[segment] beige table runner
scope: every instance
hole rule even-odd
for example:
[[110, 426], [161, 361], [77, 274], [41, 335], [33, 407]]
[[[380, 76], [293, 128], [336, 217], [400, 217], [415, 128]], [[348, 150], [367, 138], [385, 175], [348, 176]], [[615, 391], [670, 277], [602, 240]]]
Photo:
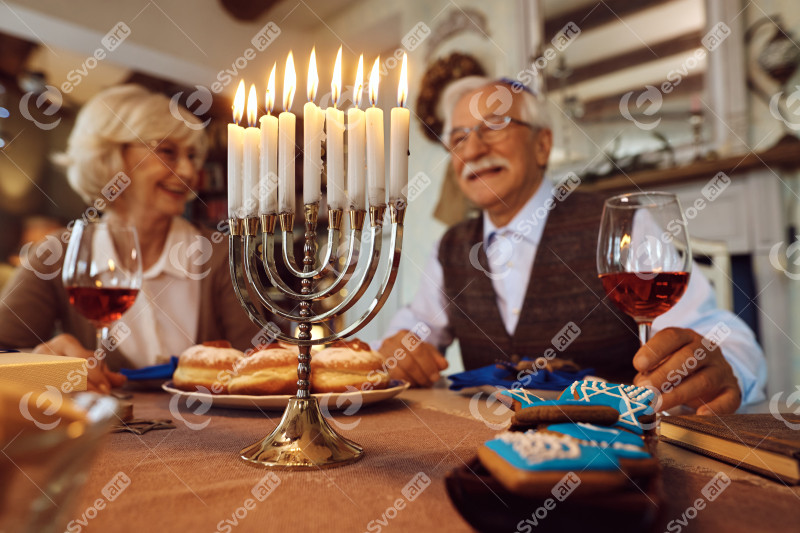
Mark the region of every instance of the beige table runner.
[[256, 411], [213, 409], [203, 416], [194, 415], [189, 408], [180, 412], [189, 425], [170, 414], [168, 394], [137, 394], [134, 400], [136, 417], [174, 419], [178, 429], [148, 432], [141, 437], [126, 433], [112, 435], [98, 457], [74, 514], [76, 519], [97, 499], [118, 485], [120, 491], [81, 531], [288, 531], [403, 531], [407, 530], [466, 531], [471, 530], [448, 501], [443, 479], [447, 472], [475, 455], [478, 446], [496, 432], [479, 422], [431, 410], [396, 399], [380, 405], [366, 406], [353, 416], [338, 415], [336, 419], [354, 429], [339, 432], [365, 447], [365, 458], [353, 465], [332, 469], [304, 472], [272, 471], [249, 466], [238, 459], [238, 450], [266, 435], [277, 424], [279, 413], [270, 412], [271, 419]]

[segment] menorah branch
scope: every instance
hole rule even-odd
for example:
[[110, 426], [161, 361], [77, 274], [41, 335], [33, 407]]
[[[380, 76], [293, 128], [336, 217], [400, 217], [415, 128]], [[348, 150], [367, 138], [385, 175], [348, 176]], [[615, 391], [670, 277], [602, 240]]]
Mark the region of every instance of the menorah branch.
[[[243, 269], [248, 281], [255, 290], [255, 294], [259, 301], [272, 313], [292, 321], [302, 323], [307, 321], [318, 322], [324, 322], [343, 314], [355, 305], [367, 290], [379, 266], [382, 244], [381, 234], [382, 226], [371, 227], [369, 246], [369, 262], [356, 281], [352, 284], [352, 274], [357, 266], [357, 256], [355, 252], [355, 243], [360, 241], [356, 240], [352, 241], [353, 253], [351, 257], [356, 258], [348, 266], [347, 270], [340, 274], [341, 280], [347, 285], [351, 285], [350, 289], [342, 302], [333, 308], [310, 319], [282, 309], [270, 299], [258, 276], [258, 258], [256, 253], [254, 239], [244, 235], [242, 242], [244, 250], [244, 262]], [[303, 301], [312, 299], [313, 294], [298, 294], [279, 285], [275, 285], [283, 292], [291, 297], [296, 294], [297, 299]], [[277, 266], [268, 260], [268, 274], [272, 280], [277, 275]], [[268, 237], [267, 248], [268, 255], [272, 245]]]
[[[319, 314], [314, 314], [311, 308], [312, 282], [310, 278], [303, 279], [309, 283], [298, 295], [302, 299], [299, 313], [282, 310], [268, 295], [266, 289], [260, 281], [256, 268], [259, 262], [253, 235], [247, 235], [251, 230], [242, 219], [231, 219], [230, 255], [231, 261], [231, 274], [235, 291], [251, 320], [263, 326], [269, 325], [269, 320], [253, 302], [247, 287], [252, 287], [257, 299], [270, 313], [300, 324], [324, 323], [347, 312], [364, 296], [376, 274], [381, 262], [383, 220], [379, 218], [385, 211], [385, 207], [370, 207], [371, 224], [369, 246], [369, 260], [361, 274], [355, 280], [351, 277], [345, 281], [348, 292], [344, 299], [331, 309]], [[276, 338], [304, 346], [326, 344], [356, 333], [375, 317], [387, 300], [396, 279], [402, 247], [404, 209], [393, 205], [389, 207], [391, 217], [390, 258], [376, 295], [361, 316], [338, 332], [319, 339], [294, 338], [280, 333]], [[304, 268], [309, 268], [313, 260], [313, 247], [304, 246]], [[354, 269], [359, 262], [355, 249], [355, 241], [351, 241], [354, 260], [350, 266]], [[272, 244], [267, 233], [267, 254]], [[303, 303], [307, 303], [308, 314], [303, 312]], [[268, 265], [268, 275], [276, 267]], [[281, 286], [276, 285], [283, 292], [287, 293]]]
[[[243, 246], [241, 246], [241, 234], [236, 232], [241, 232], [241, 224], [236, 224], [237, 220], [231, 220], [231, 234], [229, 237], [229, 264], [231, 277], [234, 291], [241, 304], [251, 321], [259, 325], [263, 328], [271, 328], [272, 324], [268, 317], [265, 317], [260, 309], [254, 305], [247, 291], [247, 284], [244, 278], [243, 270], [242, 266], [243, 262]], [[287, 342], [296, 342], [294, 338], [279, 331], [274, 331], [273, 336], [278, 339]]]
[[[335, 270], [335, 264], [338, 259], [338, 245], [340, 237], [342, 214], [341, 209], [328, 209], [329, 224], [326, 256], [319, 267], [306, 272], [299, 268], [296, 264], [294, 256], [294, 234], [291, 228], [282, 228], [283, 237], [282, 244], [282, 251], [285, 264], [293, 276], [300, 278], [319, 278]], [[316, 232], [318, 213], [318, 204], [307, 204], [304, 206], [305, 212], [306, 224], [311, 224]], [[316, 248], [314, 255], [316, 258]]]
[[[261, 262], [271, 283], [291, 298], [297, 300], [321, 300], [331, 296], [341, 289], [353, 275], [358, 261], [361, 232], [357, 230], [350, 230], [348, 250], [344, 268], [339, 271], [335, 280], [326, 287], [315, 292], [305, 295], [298, 293], [286, 284], [280, 276], [274, 254], [274, 236], [267, 234], [263, 234], [266, 245], [262, 251]], [[260, 279], [248, 270], [248, 279], [255, 278], [250, 282], [260, 284]], [[254, 262], [250, 266], [255, 269], [258, 264]]]

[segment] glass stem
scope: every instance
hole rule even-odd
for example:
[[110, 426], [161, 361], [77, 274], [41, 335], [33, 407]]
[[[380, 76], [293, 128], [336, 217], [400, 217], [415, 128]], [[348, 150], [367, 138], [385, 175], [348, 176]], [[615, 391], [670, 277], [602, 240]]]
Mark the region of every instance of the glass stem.
[[101, 326], [96, 328], [96, 349], [94, 354], [98, 364], [105, 361], [105, 341], [107, 338], [109, 330], [108, 326]]
[[648, 341], [650, 337], [651, 326], [651, 322], [639, 322], [638, 325], [640, 342], [643, 347]]

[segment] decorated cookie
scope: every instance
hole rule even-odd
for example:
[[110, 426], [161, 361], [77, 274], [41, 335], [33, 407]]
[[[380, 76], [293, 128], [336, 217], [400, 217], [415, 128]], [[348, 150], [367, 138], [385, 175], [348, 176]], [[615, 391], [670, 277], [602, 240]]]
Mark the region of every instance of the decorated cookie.
[[585, 403], [577, 402], [565, 403], [567, 402], [559, 401], [550, 405], [541, 405], [524, 408], [514, 414], [511, 421], [517, 425], [528, 427], [561, 422], [568, 423], [586, 422], [610, 426], [618, 422], [619, 412], [609, 406], [597, 405], [589, 405]]
[[620, 462], [615, 455], [598, 446], [584, 444], [578, 439], [565, 434], [529, 430], [524, 432], [504, 432], [480, 447], [478, 453], [481, 463], [508, 491], [527, 497], [548, 497], [558, 491], [560, 486], [571, 481], [575, 485], [580, 485], [582, 494], [610, 490], [625, 485], [628, 478], [620, 468]]
[[576, 401], [585, 402], [593, 406], [610, 406], [619, 412], [619, 418], [615, 426], [629, 430], [640, 435], [643, 433], [642, 423], [649, 423], [653, 421], [655, 414], [651, 404], [655, 396], [653, 392], [647, 388], [630, 385], [623, 385], [594, 381], [576, 381], [562, 393], [558, 400], [570, 402]]
[[544, 399], [525, 389], [505, 389], [497, 392], [496, 397], [499, 401], [515, 412], [516, 412], [523, 408], [539, 404], [545, 401]]
[[578, 440], [581, 444], [598, 447], [617, 458], [622, 469], [631, 476], [654, 475], [658, 470], [658, 460], [647, 451], [643, 438], [632, 432], [614, 427], [605, 427], [584, 423], [564, 423], [560, 424], [553, 424], [543, 427], [541, 431], [573, 437]]
[[611, 425], [617, 422], [620, 413], [612, 407], [601, 405], [587, 405], [586, 401], [574, 400], [546, 400], [524, 389], [508, 389], [497, 394], [497, 399], [516, 413], [512, 419], [512, 427], [528, 427], [551, 423], [566, 422], [588, 422], [605, 425]]
[[500, 391], [497, 395], [497, 399], [513, 410], [512, 427], [527, 427], [558, 423], [590, 423], [602, 425], [612, 425], [632, 431], [640, 435], [644, 433], [642, 425], [654, 422], [655, 414], [651, 404], [655, 393], [644, 387], [615, 384], [598, 381], [576, 381], [555, 400], [546, 400], [524, 389], [513, 389]]
[[641, 437], [631, 432], [612, 427], [604, 427], [586, 423], [562, 423], [558, 424], [551, 424], [541, 429], [545, 431], [552, 432], [572, 437], [584, 443], [610, 450], [619, 457], [644, 458], [650, 456]]

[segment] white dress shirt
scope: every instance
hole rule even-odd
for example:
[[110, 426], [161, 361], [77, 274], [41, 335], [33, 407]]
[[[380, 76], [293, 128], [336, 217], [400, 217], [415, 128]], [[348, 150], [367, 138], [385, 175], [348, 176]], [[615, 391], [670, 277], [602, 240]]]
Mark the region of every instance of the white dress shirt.
[[[133, 306], [120, 318], [129, 331], [117, 329], [120, 340], [118, 348], [137, 368], [162, 362], [172, 355], [179, 355], [188, 347], [195, 343], [199, 317], [200, 291], [200, 281], [208, 272], [209, 265], [203, 263], [202, 258], [207, 250], [210, 258], [210, 245], [203, 247], [203, 238], [190, 223], [181, 217], [174, 217], [162, 253], [153, 266], [143, 273], [142, 287]], [[109, 330], [113, 336], [115, 325]]]
[[[497, 229], [483, 212], [483, 234], [490, 271], [485, 273], [490, 277], [496, 294], [498, 309], [507, 331], [511, 334], [515, 331], [537, 249], [549, 212], [547, 205], [553, 205], [551, 183], [544, 179], [542, 185], [509, 224]], [[695, 269], [691, 276], [686, 292], [672, 309], [655, 319], [652, 326], [652, 334], [667, 327], [690, 328], [702, 335], [720, 331], [726, 336], [719, 344], [739, 383], [744, 403], [754, 403], [765, 399], [766, 365], [763, 354], [751, 331], [744, 322], [732, 313], [716, 308], [714, 290], [703, 274]], [[423, 323], [431, 330], [425, 341], [441, 348], [453, 343], [454, 337], [445, 309], [452, 304], [443, 291], [443, 271], [438, 259], [440, 240], [435, 246], [426, 264], [418, 291], [410, 304], [400, 309], [392, 319], [384, 339], [402, 330], [419, 330], [417, 325]]]

